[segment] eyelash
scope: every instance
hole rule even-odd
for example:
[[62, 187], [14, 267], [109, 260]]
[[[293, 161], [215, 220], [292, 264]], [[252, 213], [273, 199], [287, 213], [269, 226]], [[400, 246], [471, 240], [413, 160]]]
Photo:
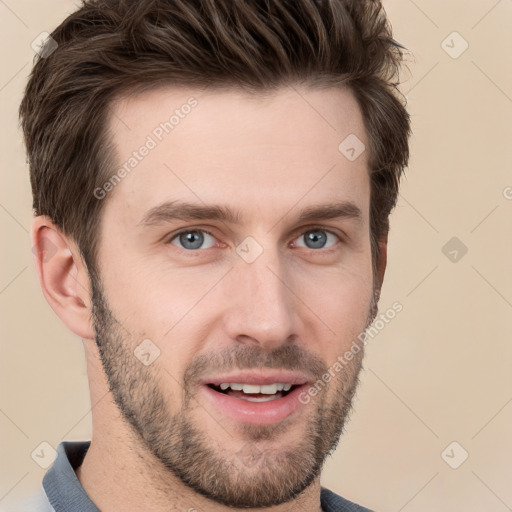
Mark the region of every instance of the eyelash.
[[[313, 231], [324, 231], [334, 236], [341, 242], [345, 241], [343, 237], [337, 233], [329, 229], [325, 226], [317, 225], [308, 226], [307, 229], [303, 229], [296, 237], [295, 235], [293, 241], [307, 233]], [[177, 232], [168, 238], [166, 244], [172, 244], [170, 243], [181, 235], [181, 234], [193, 232], [201, 232], [209, 235], [216, 239], [215, 235], [206, 229], [193, 227], [190, 227]], [[337, 243], [328, 248], [313, 249], [303, 248], [310, 252], [319, 253], [330, 253], [337, 248], [338, 244]], [[199, 249], [193, 250], [185, 249], [175, 246], [180, 250], [190, 255], [194, 253], [199, 253], [208, 249]]]

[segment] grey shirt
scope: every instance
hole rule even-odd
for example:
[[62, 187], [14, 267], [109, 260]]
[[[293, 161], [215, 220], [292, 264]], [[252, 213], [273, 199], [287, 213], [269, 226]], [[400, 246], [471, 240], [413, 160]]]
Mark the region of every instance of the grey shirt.
[[[35, 495], [31, 496], [19, 510], [30, 512], [100, 512], [99, 510], [86, 493], [76, 475], [75, 471], [81, 464], [90, 445], [90, 441], [75, 442], [63, 441], [58, 446], [56, 459], [43, 478], [41, 491]], [[347, 500], [327, 489], [322, 486], [321, 491], [321, 507], [324, 512], [371, 512], [369, 509], [362, 507]]]

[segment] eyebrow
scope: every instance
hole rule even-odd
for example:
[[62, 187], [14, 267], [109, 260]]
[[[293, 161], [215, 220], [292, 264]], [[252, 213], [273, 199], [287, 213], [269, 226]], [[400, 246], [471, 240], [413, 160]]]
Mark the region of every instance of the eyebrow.
[[[241, 214], [228, 206], [222, 205], [203, 205], [176, 200], [167, 202], [152, 208], [145, 213], [138, 225], [149, 226], [153, 226], [178, 220], [184, 221], [199, 220], [209, 220], [225, 222], [233, 224], [240, 224], [242, 219]], [[301, 210], [298, 217], [299, 222], [318, 220], [347, 219], [362, 222], [362, 212], [360, 208], [352, 202], [348, 201], [342, 202], [309, 206]]]

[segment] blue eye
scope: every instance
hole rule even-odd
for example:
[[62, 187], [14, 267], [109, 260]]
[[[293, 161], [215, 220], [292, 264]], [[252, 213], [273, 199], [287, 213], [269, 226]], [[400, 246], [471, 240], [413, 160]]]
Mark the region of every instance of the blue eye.
[[[169, 242], [187, 251], [196, 251], [200, 249], [208, 249], [214, 247], [216, 239], [211, 233], [201, 229], [189, 229], [181, 232], [175, 235]], [[297, 238], [298, 242], [296, 246], [303, 247], [310, 249], [325, 249], [335, 245], [339, 238], [338, 236], [331, 232], [321, 228], [315, 228], [304, 232]], [[304, 240], [303, 244], [299, 243]], [[329, 236], [331, 239], [329, 242]]]
[[[203, 230], [191, 230], [179, 233], [170, 241], [173, 245], [177, 245], [182, 248], [188, 250], [205, 249], [213, 247], [215, 239], [211, 234]], [[210, 237], [213, 242], [210, 246], [202, 247], [206, 237]], [[178, 241], [180, 245], [177, 244], [176, 241]]]
[[[308, 231], [307, 231], [300, 236], [297, 240], [304, 240], [306, 245], [302, 246], [311, 249], [322, 249], [328, 247], [330, 247], [336, 243], [337, 236], [330, 232], [323, 229], [313, 229]], [[327, 246], [326, 245], [329, 235], [334, 239], [333, 243]]]

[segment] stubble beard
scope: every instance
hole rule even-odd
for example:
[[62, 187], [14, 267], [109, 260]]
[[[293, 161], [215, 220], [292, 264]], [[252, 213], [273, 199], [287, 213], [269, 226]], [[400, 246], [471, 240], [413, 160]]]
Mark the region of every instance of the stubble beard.
[[[194, 373], [197, 368], [204, 367], [205, 359], [191, 363], [184, 377], [185, 399], [179, 412], [171, 414], [172, 403], [160, 384], [159, 373], [154, 364], [146, 367], [135, 357], [129, 336], [113, 315], [99, 282], [92, 279], [93, 301], [93, 318], [96, 334], [96, 343], [114, 400], [122, 415], [144, 447], [171, 472], [193, 491], [217, 503], [236, 508], [250, 508], [267, 507], [289, 502], [306, 490], [320, 473], [327, 456], [336, 448], [352, 407], [352, 400], [358, 384], [364, 352], [362, 348], [329, 385], [305, 406], [309, 418], [302, 429], [302, 435], [298, 441], [290, 442], [286, 434], [288, 426], [286, 421], [276, 425], [240, 425], [234, 430], [224, 423], [223, 427], [233, 441], [231, 450], [229, 444], [219, 442], [194, 421], [193, 411], [202, 406], [195, 399]], [[236, 361], [244, 368], [265, 367], [297, 369], [307, 369], [319, 378], [328, 372], [328, 367], [318, 360], [304, 359], [304, 354], [293, 344], [265, 354], [246, 347], [240, 352], [233, 350], [230, 355], [230, 362]], [[376, 309], [372, 301], [366, 328], [373, 319]], [[271, 442], [275, 437], [284, 441], [278, 446]]]

